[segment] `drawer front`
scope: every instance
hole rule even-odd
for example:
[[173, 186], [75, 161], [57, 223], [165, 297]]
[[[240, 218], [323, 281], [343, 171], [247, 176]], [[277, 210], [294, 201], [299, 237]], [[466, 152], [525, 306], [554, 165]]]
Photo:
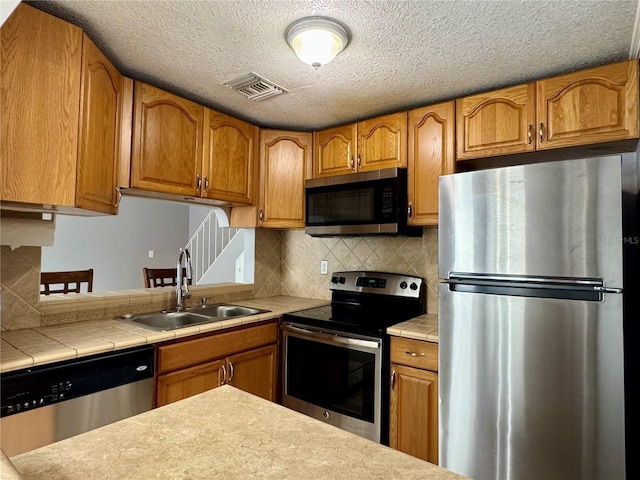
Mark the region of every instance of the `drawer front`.
[[187, 340], [177, 343], [158, 347], [157, 355], [158, 369], [157, 373], [162, 373], [210, 361], [247, 350], [277, 342], [278, 334], [278, 322], [269, 323], [224, 333], [219, 333], [193, 340]]
[[390, 355], [392, 363], [396, 363], [436, 372], [438, 371], [438, 345], [435, 343], [398, 337], [391, 337], [391, 350]]

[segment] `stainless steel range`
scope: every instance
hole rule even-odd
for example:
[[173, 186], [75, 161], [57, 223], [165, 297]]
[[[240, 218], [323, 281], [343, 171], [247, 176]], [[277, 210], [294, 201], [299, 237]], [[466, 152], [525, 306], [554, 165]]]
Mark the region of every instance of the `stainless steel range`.
[[386, 333], [387, 327], [426, 312], [426, 292], [425, 283], [422, 278], [393, 273], [364, 271], [334, 272], [329, 283], [332, 294], [331, 305], [284, 314], [283, 339], [284, 356], [282, 403], [288, 407], [356, 434], [384, 444], [388, 444], [389, 391], [386, 381], [389, 377], [389, 337]]

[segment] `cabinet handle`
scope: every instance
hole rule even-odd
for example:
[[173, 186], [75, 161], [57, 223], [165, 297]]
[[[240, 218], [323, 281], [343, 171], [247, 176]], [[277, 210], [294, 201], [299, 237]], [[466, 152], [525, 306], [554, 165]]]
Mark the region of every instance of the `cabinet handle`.
[[425, 354], [423, 353], [409, 352], [411, 351], [405, 350], [405, 354], [410, 356], [413, 357], [425, 357]]
[[227, 374], [225, 365], [222, 365], [223, 379], [221, 383], [222, 385], [226, 384], [227, 380]]
[[394, 369], [391, 374], [391, 378], [390, 385], [392, 390], [395, 390], [396, 378], [396, 372]]
[[196, 191], [199, 192], [200, 192], [202, 183], [200, 175], [199, 174], [195, 177], [197, 177], [197, 182]]
[[206, 175], [204, 178], [204, 193], [206, 193], [207, 192], [209, 188], [209, 183], [208, 178]]
[[119, 186], [115, 187], [115, 188], [117, 196], [117, 199], [114, 206], [117, 207], [118, 207], [120, 203], [122, 198], [122, 194]]
[[348, 165], [351, 170], [354, 170], [355, 168], [355, 163], [354, 158], [352, 155], [349, 161], [348, 160]]
[[407, 209], [407, 213], [409, 218], [412, 218], [412, 204], [411, 201], [408, 205]]
[[361, 166], [361, 156], [362, 155], [358, 154], [357, 159], [357, 166], [359, 170]]
[[259, 222], [262, 223], [264, 218], [263, 208], [260, 208], [259, 211]]
[[532, 144], [533, 138], [533, 124], [529, 124], [528, 129], [528, 144]]
[[544, 133], [544, 126], [543, 122], [540, 122], [539, 137], [540, 144], [541, 143], [543, 143], [544, 139], [543, 135]]
[[228, 362], [229, 366], [229, 383], [231, 383], [233, 379], [234, 375], [234, 369], [233, 365], [231, 361]]

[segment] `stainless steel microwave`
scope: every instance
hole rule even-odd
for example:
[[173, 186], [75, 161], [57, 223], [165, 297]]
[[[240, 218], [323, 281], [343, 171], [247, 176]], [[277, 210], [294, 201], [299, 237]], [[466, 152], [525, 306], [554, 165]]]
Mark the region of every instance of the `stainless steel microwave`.
[[313, 236], [388, 235], [422, 236], [423, 228], [407, 226], [407, 170], [402, 168], [391, 168], [381, 170], [307, 180], [305, 186], [306, 213], [305, 218], [305, 233]]

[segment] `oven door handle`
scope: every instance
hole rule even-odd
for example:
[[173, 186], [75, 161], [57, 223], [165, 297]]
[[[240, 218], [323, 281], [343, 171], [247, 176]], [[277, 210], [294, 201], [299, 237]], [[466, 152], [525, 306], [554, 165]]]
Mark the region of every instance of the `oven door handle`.
[[330, 343], [338, 344], [348, 346], [356, 346], [373, 349], [378, 349], [380, 346], [380, 342], [371, 340], [365, 340], [346, 337], [335, 335], [313, 330], [309, 330], [287, 324], [285, 324], [284, 328], [303, 335], [306, 337], [317, 338], [321, 338]]

